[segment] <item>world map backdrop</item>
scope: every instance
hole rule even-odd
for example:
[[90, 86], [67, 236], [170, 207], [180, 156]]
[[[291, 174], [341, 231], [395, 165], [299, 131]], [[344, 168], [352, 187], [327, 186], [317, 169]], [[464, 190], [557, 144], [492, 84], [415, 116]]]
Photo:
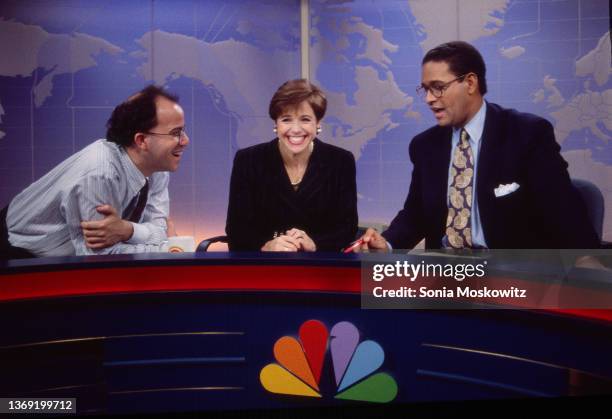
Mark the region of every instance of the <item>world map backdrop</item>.
[[[271, 95], [284, 81], [300, 77], [300, 0], [153, 0], [61, 1], [3, 0], [0, 9], [0, 207], [66, 157], [105, 135], [105, 124], [114, 106], [149, 83], [161, 84], [180, 96], [191, 142], [178, 171], [170, 176], [171, 213], [180, 234], [201, 238], [224, 233], [232, 160], [237, 149], [273, 139], [272, 122], [266, 114]], [[443, 42], [459, 39], [475, 44], [487, 62], [488, 101], [543, 116], [552, 123], [572, 177], [590, 180], [599, 186], [606, 200], [604, 239], [612, 241], [612, 81], [609, 5], [607, 0], [310, 0], [310, 78], [327, 93], [328, 109], [320, 139], [352, 151], [356, 159], [360, 222], [387, 224], [402, 206], [408, 190], [412, 168], [407, 149], [413, 136], [436, 123], [429, 110], [414, 92], [420, 81], [420, 61], [427, 50]]]

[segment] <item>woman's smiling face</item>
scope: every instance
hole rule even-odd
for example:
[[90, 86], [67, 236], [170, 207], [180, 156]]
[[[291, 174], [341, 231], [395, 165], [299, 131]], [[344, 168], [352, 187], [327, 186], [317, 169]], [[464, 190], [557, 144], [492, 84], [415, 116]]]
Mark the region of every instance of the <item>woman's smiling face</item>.
[[318, 123], [317, 119], [311, 106], [307, 101], [303, 101], [299, 105], [284, 110], [276, 120], [276, 128], [281, 147], [292, 154], [297, 155], [308, 151], [309, 146], [316, 136]]

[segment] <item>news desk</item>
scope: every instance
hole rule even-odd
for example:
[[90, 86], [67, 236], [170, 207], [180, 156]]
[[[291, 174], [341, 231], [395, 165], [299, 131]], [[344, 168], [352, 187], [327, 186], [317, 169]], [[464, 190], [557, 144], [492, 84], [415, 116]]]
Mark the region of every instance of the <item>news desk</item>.
[[271, 393], [263, 387], [259, 376], [266, 365], [277, 362], [272, 348], [282, 336], [298, 337], [300, 325], [314, 319], [330, 329], [340, 322], [350, 322], [359, 332], [359, 341], [374, 340], [384, 351], [384, 360], [376, 370], [388, 374], [396, 383], [397, 393], [390, 405], [465, 400], [540, 398], [612, 393], [612, 317], [609, 311], [480, 310], [363, 310], [360, 301], [360, 255], [262, 254], [212, 253], [55, 258], [0, 263], [0, 397], [75, 397], [78, 413], [107, 413], [295, 409], [322, 406], [370, 406], [369, 402], [334, 399], [337, 393], [330, 351], [325, 352], [319, 383], [320, 397], [304, 397]]

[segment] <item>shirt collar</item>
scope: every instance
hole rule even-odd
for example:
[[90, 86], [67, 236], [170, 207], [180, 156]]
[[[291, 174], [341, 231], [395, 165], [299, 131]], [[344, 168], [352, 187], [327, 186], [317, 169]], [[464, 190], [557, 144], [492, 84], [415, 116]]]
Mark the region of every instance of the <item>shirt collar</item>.
[[[468, 134], [471, 140], [476, 144], [478, 144], [483, 134], [486, 112], [486, 102], [487, 101], [483, 100], [481, 106], [478, 111], [470, 121], [464, 127]], [[459, 133], [461, 129], [453, 129], [453, 138], [459, 138]]]
[[126, 150], [121, 146], [115, 143], [109, 142], [115, 149], [119, 156], [120, 161], [126, 175], [127, 179], [126, 179], [128, 187], [132, 195], [137, 194], [145, 184], [146, 178], [142, 173], [136, 166], [129, 156]]

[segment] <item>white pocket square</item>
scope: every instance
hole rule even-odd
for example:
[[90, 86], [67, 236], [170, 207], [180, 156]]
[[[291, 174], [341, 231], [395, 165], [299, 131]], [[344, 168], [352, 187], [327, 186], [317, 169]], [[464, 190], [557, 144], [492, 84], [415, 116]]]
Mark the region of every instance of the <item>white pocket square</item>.
[[496, 188], [494, 190], [495, 197], [499, 198], [507, 195], [514, 192], [518, 189], [519, 189], [520, 185], [515, 182], [514, 182], [510, 184], [501, 184]]

